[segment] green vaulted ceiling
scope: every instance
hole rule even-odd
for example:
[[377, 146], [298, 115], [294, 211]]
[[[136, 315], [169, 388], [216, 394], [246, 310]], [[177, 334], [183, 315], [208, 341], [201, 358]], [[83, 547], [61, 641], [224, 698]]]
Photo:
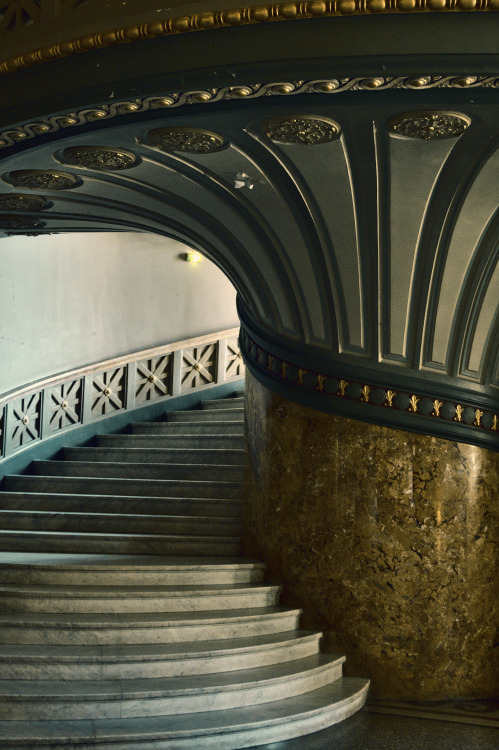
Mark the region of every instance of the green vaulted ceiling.
[[[200, 249], [223, 269], [238, 290], [245, 353], [253, 372], [272, 387], [318, 408], [491, 445], [497, 436], [499, 251], [499, 17], [489, 2], [469, 4], [476, 12], [420, 12], [437, 6], [414, 2], [414, 13], [369, 13], [375, 4], [359, 3], [354, 17], [342, 17], [346, 3], [298, 3], [297, 18], [272, 25], [245, 11], [239, 24], [229, 24], [224, 14], [214, 15], [213, 30], [175, 34], [164, 18], [163, 34], [133, 42], [123, 37], [77, 55], [68, 47], [50, 62], [34, 64], [1, 78], [7, 96], [0, 120], [0, 229], [4, 234], [118, 230], [155, 232], [173, 237]], [[34, 24], [0, 27], [5, 40], [12, 34], [3, 59], [28, 61], [14, 45], [43, 19], [33, 16]], [[70, 38], [89, 32], [91, 2], [65, 4], [73, 22], [82, 21]], [[184, 18], [194, 18], [208, 3], [187, 4]], [[46, 26], [40, 25], [44, 45], [55, 43]], [[112, 2], [103, 21], [119, 20]], [[137, 3], [128, 3], [127, 10], [137, 22]], [[153, 3], [144, 3], [144, 13], [150, 15]], [[403, 2], [385, 5], [395, 12]]]

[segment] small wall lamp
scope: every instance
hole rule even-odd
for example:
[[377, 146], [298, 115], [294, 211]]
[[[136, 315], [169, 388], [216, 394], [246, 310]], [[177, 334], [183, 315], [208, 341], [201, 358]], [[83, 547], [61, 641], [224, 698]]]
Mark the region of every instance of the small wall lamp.
[[199, 253], [195, 251], [192, 251], [181, 254], [181, 258], [185, 261], [194, 264], [200, 263], [202, 260], [202, 255]]

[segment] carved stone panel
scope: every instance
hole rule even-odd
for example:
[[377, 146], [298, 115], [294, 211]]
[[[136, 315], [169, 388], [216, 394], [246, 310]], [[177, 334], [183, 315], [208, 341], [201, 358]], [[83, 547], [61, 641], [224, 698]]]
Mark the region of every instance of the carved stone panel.
[[92, 380], [91, 409], [91, 417], [96, 418], [125, 409], [126, 393], [126, 379], [127, 367], [119, 367], [93, 376]]
[[0, 407], [0, 458], [2, 458], [4, 454], [3, 447], [4, 443], [5, 425], [5, 407]]
[[227, 339], [226, 361], [225, 366], [225, 379], [228, 380], [240, 377], [244, 375], [245, 367], [239, 347], [238, 338]]
[[206, 345], [183, 350], [182, 355], [181, 382], [181, 390], [183, 391], [209, 384], [215, 382], [217, 369], [217, 344]]
[[53, 432], [67, 428], [80, 423], [82, 418], [82, 403], [83, 381], [79, 379], [77, 380], [59, 385], [51, 389], [50, 396], [50, 431]]
[[16, 401], [12, 403], [11, 413], [9, 423], [9, 433], [8, 437], [10, 444], [10, 449], [15, 450], [40, 438], [41, 412], [41, 393], [37, 392]]
[[161, 356], [142, 361], [137, 363], [137, 371], [135, 385], [135, 397], [136, 403], [141, 403], [147, 401], [151, 401], [171, 394], [171, 354]]

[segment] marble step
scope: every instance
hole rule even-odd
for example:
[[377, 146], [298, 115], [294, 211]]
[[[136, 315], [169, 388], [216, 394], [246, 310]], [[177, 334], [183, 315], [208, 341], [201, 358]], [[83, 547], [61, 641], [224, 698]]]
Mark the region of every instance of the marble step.
[[206, 497], [233, 499], [239, 498], [241, 493], [241, 483], [228, 481], [172, 480], [137, 479], [97, 477], [80, 477], [17, 475], [11, 475], [4, 478], [4, 489], [9, 492], [74, 493], [80, 494], [127, 495], [139, 496], [199, 498]]
[[225, 558], [187, 557], [182, 558], [155, 556], [67, 554], [5, 552], [0, 554], [0, 583], [27, 585], [31, 584], [46, 585], [112, 585], [116, 587], [123, 585], [190, 585], [238, 583], [258, 583], [263, 580], [264, 564], [236, 558], [232, 560]]
[[230, 584], [195, 586], [167, 586], [163, 585], [135, 586], [101, 586], [21, 585], [0, 585], [0, 612], [67, 613], [73, 612], [90, 613], [170, 612], [209, 611], [235, 610], [242, 608], [259, 608], [277, 605], [281, 587], [261, 584]]
[[32, 720], [73, 720], [103, 718], [138, 717], [185, 714], [210, 711], [218, 711], [281, 700], [315, 690], [341, 678], [344, 658], [325, 654], [316, 654], [299, 660], [233, 672], [144, 679], [83, 681], [17, 680], [0, 680], [0, 720], [16, 721], [28, 718]]
[[369, 683], [364, 679], [343, 677], [334, 682], [306, 694], [260, 705], [243, 707], [226, 711], [213, 711], [187, 715], [95, 720], [82, 720], [75, 722], [47, 721], [0, 721], [0, 735], [4, 738], [2, 750], [36, 750], [67, 750], [71, 747], [81, 750], [202, 750], [234, 750], [301, 737], [326, 728], [346, 719], [360, 709], [365, 702]]
[[228, 610], [217, 613], [206, 612], [172, 613], [130, 613], [126, 615], [109, 613], [103, 614], [74, 613], [68, 614], [0, 613], [0, 644], [29, 644], [70, 646], [75, 645], [110, 645], [202, 642], [282, 633], [298, 628], [300, 610], [280, 607], [267, 607], [258, 609]]
[[204, 436], [202, 437], [237, 435], [244, 438], [244, 423], [241, 421], [228, 421], [206, 422], [199, 420], [197, 421], [170, 421], [143, 423], [131, 423], [130, 427], [132, 434], [153, 435], [157, 434], [191, 436]]
[[180, 464], [145, 463], [83, 461], [66, 461], [34, 460], [31, 464], [29, 470], [32, 475], [42, 476], [87, 477], [109, 477], [139, 479], [152, 479], [210, 481], [225, 481], [238, 482], [242, 481], [244, 473], [244, 466], [239, 466]]
[[0, 510], [26, 510], [58, 512], [79, 512], [133, 515], [163, 515], [200, 516], [214, 518], [241, 518], [241, 500], [237, 499], [156, 497], [138, 496], [89, 495], [79, 494], [24, 492], [0, 492]]
[[240, 537], [185, 536], [163, 535], [98, 533], [61, 532], [39, 531], [24, 531], [0, 529], [0, 551], [11, 551], [69, 553], [166, 555], [212, 555], [233, 557], [241, 553]]
[[230, 455], [232, 449], [245, 450], [246, 440], [243, 434], [213, 435], [147, 434], [127, 434], [96, 435], [97, 446], [107, 447], [140, 448], [162, 449], [163, 450], [172, 449], [185, 451], [198, 450], [202, 451], [227, 450]]
[[207, 410], [225, 410], [233, 408], [244, 408], [245, 400], [244, 395], [239, 397], [227, 398], [215, 400], [210, 399], [202, 400], [200, 404], [202, 410]]
[[244, 466], [246, 459], [246, 451], [242, 449], [191, 449], [174, 448], [166, 449], [150, 447], [128, 447], [124, 441], [121, 446], [110, 446], [65, 448], [63, 454], [65, 460], [82, 461], [116, 462], [121, 461], [133, 463], [168, 463], [174, 465], [183, 465], [198, 466], [205, 465]]
[[165, 506], [162, 514], [147, 515], [143, 514], [109, 514], [104, 512], [92, 513], [63, 511], [59, 512], [28, 510], [0, 510], [0, 529], [7, 530], [94, 533], [104, 534], [109, 532], [116, 534], [208, 536], [235, 537], [241, 533], [241, 520], [236, 518], [222, 518], [169, 515]]
[[140, 644], [125, 646], [75, 646], [0, 645], [0, 672], [2, 679], [25, 680], [110, 680], [167, 677], [225, 672], [248, 669], [300, 659], [318, 653], [320, 634], [303, 631], [289, 632], [229, 640], [193, 642], [182, 644]]
[[240, 408], [216, 409], [201, 409], [186, 411], [169, 412], [165, 416], [166, 422], [214, 422], [239, 421], [243, 422], [244, 418], [244, 407]]

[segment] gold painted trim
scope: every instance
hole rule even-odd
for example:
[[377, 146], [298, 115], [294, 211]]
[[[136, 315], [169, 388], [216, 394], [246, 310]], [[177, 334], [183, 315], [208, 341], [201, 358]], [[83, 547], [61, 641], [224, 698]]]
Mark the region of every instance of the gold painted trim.
[[292, 2], [210, 11], [110, 29], [77, 37], [10, 57], [0, 62], [0, 75], [6, 74], [54, 60], [89, 51], [141, 40], [207, 30], [280, 21], [285, 21], [338, 16], [400, 14], [439, 12], [483, 12], [499, 10], [499, 0], [312, 0], [308, 2]]
[[[291, 385], [299, 386], [309, 392], [319, 392], [322, 398], [328, 398], [354, 401], [366, 407], [383, 408], [406, 413], [409, 416], [420, 416], [435, 418], [446, 423], [457, 423], [465, 427], [472, 427], [483, 432], [498, 431], [499, 416], [490, 410], [483, 411], [470, 404], [456, 403], [455, 399], [440, 400], [434, 396], [429, 397], [407, 391], [396, 391], [387, 386], [378, 386], [360, 381], [348, 381], [332, 374], [320, 373], [314, 370], [301, 368], [298, 364], [286, 361], [269, 353], [260, 347], [243, 327], [240, 336], [240, 341], [244, 346], [247, 357], [256, 368], [268, 371], [278, 380], [285, 380]], [[371, 400], [371, 395], [377, 391], [384, 391], [384, 399], [375, 403]], [[395, 401], [397, 395], [407, 398], [407, 406], [398, 408]], [[359, 386], [359, 397], [349, 396], [347, 390], [349, 386]], [[294, 380], [288, 380], [287, 372], [290, 367], [297, 369], [297, 374]], [[328, 380], [337, 381], [335, 390], [327, 391], [325, 385]], [[444, 416], [440, 411], [445, 404], [453, 409], [450, 415]], [[430, 403], [430, 410], [421, 411], [419, 406], [422, 401]], [[473, 412], [473, 419], [466, 421], [463, 417], [466, 411]], [[481, 421], [486, 415], [491, 426], [485, 426]], [[256, 347], [256, 357], [251, 352], [251, 346]], [[306, 375], [310, 376], [309, 381], [304, 380]], [[262, 366], [261, 361], [269, 364]], [[276, 369], [272, 366], [275, 361]]]
[[326, 79], [276, 82], [220, 87], [221, 88], [168, 93], [161, 96], [145, 97], [101, 103], [70, 112], [60, 113], [10, 126], [0, 132], [0, 150], [14, 146], [19, 142], [37, 138], [71, 128], [102, 121], [160, 109], [174, 109], [186, 106], [224, 102], [244, 99], [248, 100], [266, 97], [290, 97], [302, 94], [324, 94], [332, 96], [345, 92], [359, 91], [372, 93], [395, 89], [421, 92], [432, 89], [454, 90], [473, 89], [499, 90], [499, 75], [423, 76], [350, 77], [339, 79]]

